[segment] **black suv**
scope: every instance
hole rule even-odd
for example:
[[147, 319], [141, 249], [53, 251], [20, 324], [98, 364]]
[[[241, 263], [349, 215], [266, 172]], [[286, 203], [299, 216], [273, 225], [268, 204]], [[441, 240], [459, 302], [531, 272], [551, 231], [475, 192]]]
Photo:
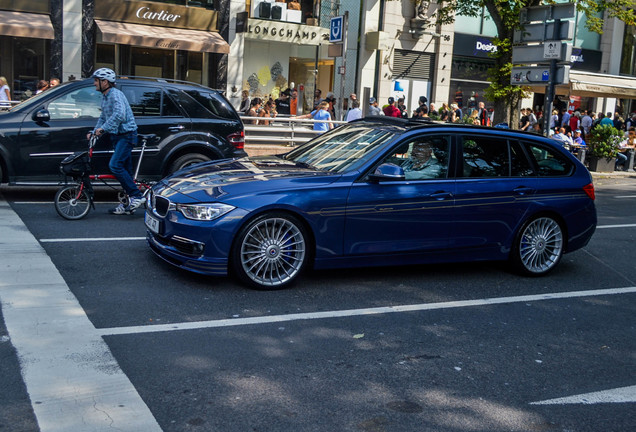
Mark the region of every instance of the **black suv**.
[[[155, 134], [158, 138], [147, 145], [139, 175], [142, 179], [155, 180], [186, 166], [203, 161], [247, 156], [244, 150], [244, 129], [240, 118], [228, 100], [218, 91], [196, 84], [162, 79], [127, 77], [118, 77], [117, 86], [126, 96], [131, 106], [140, 134]], [[88, 149], [86, 134], [93, 129], [100, 114], [101, 94], [94, 88], [93, 79], [69, 82], [46, 91], [14, 107], [11, 111], [0, 114], [0, 181], [12, 184], [57, 184], [60, 180], [59, 162], [73, 152]], [[97, 143], [93, 156], [93, 173], [109, 173], [108, 163], [113, 150], [107, 139]], [[138, 148], [133, 151], [134, 159], [138, 154]]]

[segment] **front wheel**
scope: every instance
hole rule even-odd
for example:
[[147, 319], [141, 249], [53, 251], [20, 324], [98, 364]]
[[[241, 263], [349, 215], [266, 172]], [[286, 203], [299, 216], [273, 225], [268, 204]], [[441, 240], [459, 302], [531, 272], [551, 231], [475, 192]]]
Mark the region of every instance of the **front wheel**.
[[277, 213], [269, 213], [261, 216], [252, 221], [240, 231], [232, 251], [232, 263], [234, 271], [240, 280], [257, 289], [265, 290], [282, 289], [291, 284], [304, 269], [308, 260], [308, 237], [305, 229], [301, 223], [293, 216]]
[[522, 228], [515, 242], [512, 259], [516, 267], [522, 274], [534, 276], [540, 276], [546, 274], [555, 268], [563, 255], [564, 247], [563, 231], [560, 224], [555, 220], [547, 216], [543, 216], [528, 221]]
[[90, 210], [91, 202], [85, 188], [83, 188], [79, 185], [73, 185], [61, 188], [56, 194], [55, 199], [55, 208], [58, 214], [64, 218], [70, 220], [75, 220], [80, 219], [87, 215]]

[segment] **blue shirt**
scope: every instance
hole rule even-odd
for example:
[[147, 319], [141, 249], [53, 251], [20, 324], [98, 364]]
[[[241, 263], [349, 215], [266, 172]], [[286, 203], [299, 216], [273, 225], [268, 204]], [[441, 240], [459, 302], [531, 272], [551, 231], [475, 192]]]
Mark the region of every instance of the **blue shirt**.
[[130, 106], [124, 94], [116, 88], [112, 87], [103, 97], [101, 105], [101, 113], [94, 131], [100, 128], [108, 133], [115, 134], [122, 134], [137, 130], [137, 126]]
[[[311, 113], [314, 120], [331, 120], [331, 116], [329, 112], [323, 109], [319, 109]], [[329, 123], [316, 122], [314, 125], [314, 131], [327, 131], [329, 128]]]

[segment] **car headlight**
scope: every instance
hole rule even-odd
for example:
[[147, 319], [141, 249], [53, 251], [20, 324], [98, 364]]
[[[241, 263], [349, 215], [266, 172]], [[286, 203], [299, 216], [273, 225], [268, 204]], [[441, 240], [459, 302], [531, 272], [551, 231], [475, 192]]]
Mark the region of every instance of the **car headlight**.
[[195, 220], [210, 221], [218, 218], [229, 212], [235, 208], [234, 206], [218, 203], [213, 203], [209, 204], [176, 204], [176, 209], [182, 213], [186, 218]]

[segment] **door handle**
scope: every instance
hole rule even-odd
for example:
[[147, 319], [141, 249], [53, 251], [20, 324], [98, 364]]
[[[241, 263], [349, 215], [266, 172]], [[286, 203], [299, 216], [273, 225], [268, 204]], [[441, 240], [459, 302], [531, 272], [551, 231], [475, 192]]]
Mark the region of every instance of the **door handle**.
[[447, 199], [452, 197], [452, 195], [450, 192], [444, 191], [438, 191], [436, 192], [431, 194], [430, 197], [434, 199], [439, 201]]
[[176, 126], [171, 126], [167, 129], [172, 132], [178, 132], [186, 128], [182, 125], [178, 125]]
[[522, 196], [531, 195], [535, 193], [536, 189], [528, 187], [523, 186], [519, 186], [519, 187], [512, 189], [516, 196], [517, 195]]

